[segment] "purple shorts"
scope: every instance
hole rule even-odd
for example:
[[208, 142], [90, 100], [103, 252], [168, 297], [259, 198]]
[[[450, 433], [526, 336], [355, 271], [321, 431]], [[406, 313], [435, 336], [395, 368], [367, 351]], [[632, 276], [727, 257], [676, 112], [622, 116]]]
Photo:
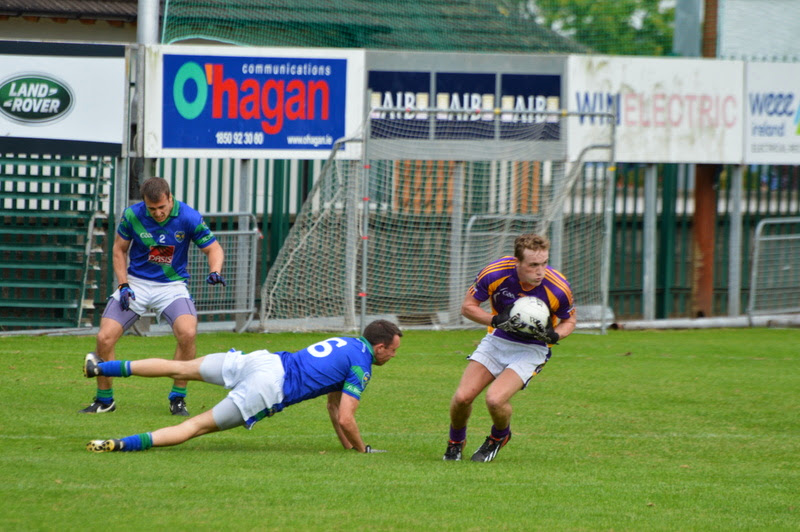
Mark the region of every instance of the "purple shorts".
[[[124, 331], [126, 331], [141, 317], [132, 310], [123, 310], [120, 305], [118, 300], [110, 297], [108, 301], [102, 317], [111, 319], [121, 324]], [[189, 298], [183, 298], [175, 300], [165, 308], [161, 315], [168, 323], [172, 327], [175, 320], [182, 315], [189, 314], [197, 318], [197, 312], [193, 301]]]

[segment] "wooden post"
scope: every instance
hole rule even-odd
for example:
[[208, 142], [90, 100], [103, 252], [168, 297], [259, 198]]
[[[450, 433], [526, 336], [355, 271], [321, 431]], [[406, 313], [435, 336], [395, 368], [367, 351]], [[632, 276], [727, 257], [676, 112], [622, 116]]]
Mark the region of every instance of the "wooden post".
[[692, 228], [693, 234], [692, 263], [692, 317], [708, 317], [712, 316], [714, 277], [714, 250], [716, 215], [716, 195], [714, 187], [716, 174], [718, 165], [708, 164], [697, 164], [695, 175], [695, 201]]
[[702, 41], [702, 57], [714, 58], [717, 56], [718, 24], [718, 0], [705, 0], [704, 5], [704, 17]]
[[[708, 317], [712, 316], [714, 277], [713, 273], [714, 259], [714, 238], [716, 219], [716, 207], [715, 178], [719, 165], [709, 164], [697, 164], [695, 171], [695, 183], [694, 194], [695, 204], [692, 227], [693, 238], [692, 261], [692, 296], [691, 307], [693, 317]], [[703, 57], [716, 58], [717, 48], [718, 0], [705, 0], [702, 48]]]

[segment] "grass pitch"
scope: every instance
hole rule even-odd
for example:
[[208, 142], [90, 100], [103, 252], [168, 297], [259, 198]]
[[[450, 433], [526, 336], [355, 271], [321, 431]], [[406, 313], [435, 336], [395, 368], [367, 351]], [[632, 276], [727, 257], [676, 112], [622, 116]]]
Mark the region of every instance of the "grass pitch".
[[[800, 330], [738, 329], [681, 331], [614, 331], [604, 336], [576, 334], [561, 342], [544, 371], [513, 399], [512, 440], [491, 464], [442, 462], [448, 427], [448, 406], [469, 354], [483, 335], [480, 331], [406, 331], [398, 357], [375, 371], [357, 416], [366, 443], [390, 452], [368, 456], [341, 449], [328, 420], [323, 397], [300, 404], [256, 424], [252, 431], [238, 429], [201, 437], [179, 446], [138, 453], [91, 454], [83, 449], [89, 439], [125, 436], [180, 422], [168, 414], [169, 379], [115, 379], [117, 412], [93, 416], [76, 414], [94, 395], [94, 382], [81, 377], [83, 355], [94, 348], [94, 337], [0, 337], [0, 530], [137, 529], [226, 530], [799, 530], [800, 524]], [[313, 334], [206, 334], [198, 336], [198, 354], [240, 349], [295, 350], [331, 335]], [[171, 357], [175, 341], [170, 337], [125, 337], [116, 348], [120, 358]], [[193, 415], [210, 408], [226, 394], [224, 389], [203, 383], [189, 383], [188, 406]], [[470, 454], [483, 442], [491, 424], [481, 394], [475, 404], [465, 451]]]

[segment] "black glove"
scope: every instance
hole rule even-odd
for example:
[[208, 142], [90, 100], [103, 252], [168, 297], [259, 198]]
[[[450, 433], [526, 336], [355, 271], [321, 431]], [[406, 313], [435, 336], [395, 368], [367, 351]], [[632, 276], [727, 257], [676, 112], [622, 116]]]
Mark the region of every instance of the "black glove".
[[226, 287], [227, 285], [225, 278], [219, 273], [215, 271], [216, 272], [211, 272], [208, 276], [206, 280], [207, 283], [213, 285], [222, 283], [221, 284]]
[[492, 327], [497, 328], [509, 333], [515, 333], [515, 326], [510, 317], [510, 312], [513, 305], [509, 305], [497, 314], [492, 317], [491, 324]]
[[[366, 445], [365, 448], [365, 453], [373, 454], [374, 453], [384, 453], [388, 451], [384, 450], [374, 449], [369, 445]], [[358, 451], [354, 446], [352, 449]]]
[[553, 325], [549, 323], [544, 331], [538, 331], [532, 335], [533, 339], [550, 344], [556, 344], [560, 339], [560, 335], [554, 331]]
[[549, 323], [545, 331], [546, 341], [549, 344], [557, 344], [560, 339], [560, 335], [554, 331], [553, 325]]
[[130, 300], [136, 300], [135, 295], [133, 290], [129, 287], [128, 283], [123, 283], [118, 286], [119, 294], [119, 301], [121, 308], [125, 311], [129, 310], [130, 306]]

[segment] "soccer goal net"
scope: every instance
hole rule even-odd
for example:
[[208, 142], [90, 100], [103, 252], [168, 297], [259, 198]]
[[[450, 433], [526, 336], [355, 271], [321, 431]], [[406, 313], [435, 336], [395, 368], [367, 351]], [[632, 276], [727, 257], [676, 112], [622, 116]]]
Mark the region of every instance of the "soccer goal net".
[[386, 317], [402, 325], [436, 328], [478, 326], [460, 316], [460, 305], [470, 284], [485, 265], [502, 256], [513, 255], [513, 240], [522, 233], [534, 232], [547, 235], [552, 242], [550, 264], [565, 275], [572, 285], [579, 322], [584, 328], [605, 329], [607, 318], [609, 219], [607, 194], [613, 171], [613, 118], [607, 119], [594, 144], [587, 145], [578, 160], [568, 161], [566, 155], [566, 130], [579, 116], [564, 112], [459, 112], [437, 109], [410, 112], [401, 109], [374, 108], [358, 136], [342, 142], [363, 142], [362, 161], [337, 159], [340, 146], [335, 146], [266, 279], [261, 295], [261, 326], [264, 331], [299, 330], [357, 330], [373, 318]]

